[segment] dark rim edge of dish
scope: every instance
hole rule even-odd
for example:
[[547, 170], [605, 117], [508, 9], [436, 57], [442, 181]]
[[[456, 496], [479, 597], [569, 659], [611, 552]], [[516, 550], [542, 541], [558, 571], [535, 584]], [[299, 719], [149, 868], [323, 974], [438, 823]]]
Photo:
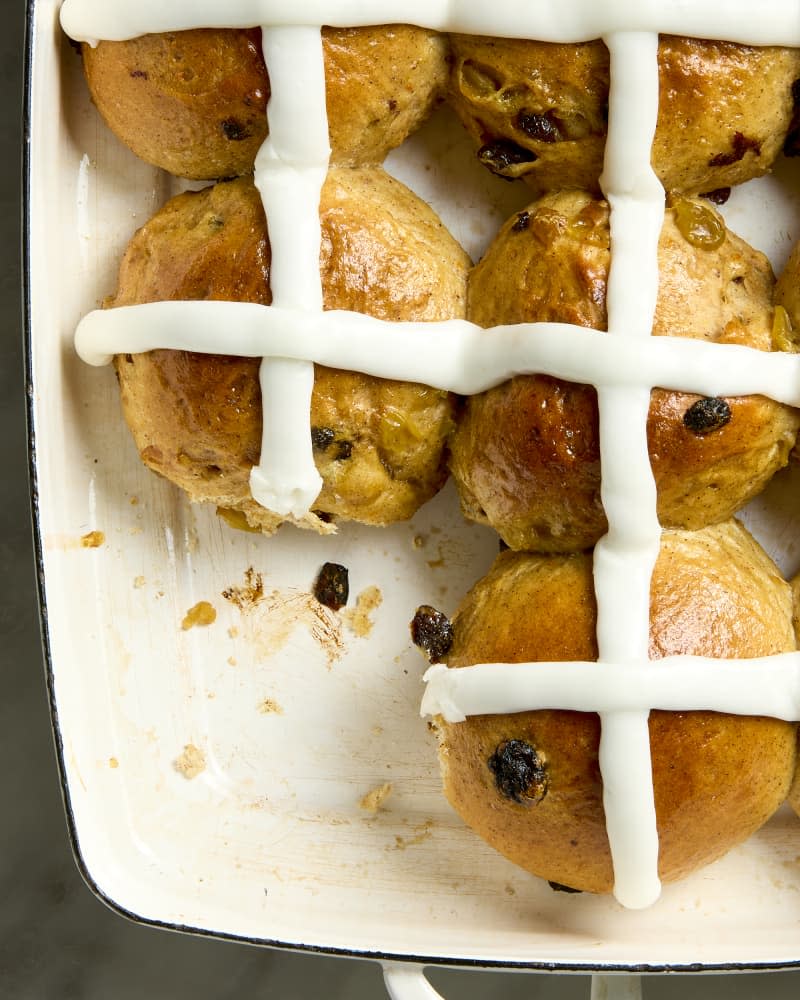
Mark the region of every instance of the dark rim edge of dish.
[[453, 969], [554, 973], [629, 973], [633, 974], [763, 972], [798, 969], [800, 959], [759, 963], [626, 963], [528, 962], [401, 954], [296, 943], [229, 933], [151, 918], [135, 913], [108, 895], [92, 876], [81, 850], [66, 772], [63, 742], [56, 703], [52, 655], [49, 632], [38, 489], [36, 433], [34, 402], [30, 268], [31, 264], [31, 233], [30, 226], [32, 102], [36, 0], [26, 0], [24, 48], [22, 127], [22, 222], [21, 233], [23, 302], [22, 307], [23, 360], [25, 384], [30, 507], [41, 640], [52, 733], [70, 844], [76, 865], [86, 885], [97, 898], [115, 913], [136, 924], [196, 936], [293, 952]]

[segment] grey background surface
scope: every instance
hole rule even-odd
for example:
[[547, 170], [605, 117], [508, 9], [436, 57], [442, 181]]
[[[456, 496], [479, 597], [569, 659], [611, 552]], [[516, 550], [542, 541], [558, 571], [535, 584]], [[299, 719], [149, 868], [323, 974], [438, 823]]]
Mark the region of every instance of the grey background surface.
[[[52, 740], [40, 638], [30, 521], [23, 355], [20, 233], [24, 0], [0, 0], [6, 28], [0, 36], [0, 135], [2, 139], [0, 190], [0, 313], [2, 320], [0, 371], [0, 601], [0, 734], [2, 797], [0, 829], [0, 996], [25, 1000], [141, 1000], [239, 1000], [264, 997], [303, 1000], [320, 997], [380, 1000], [385, 996], [380, 969], [372, 963], [301, 954], [288, 954], [208, 939], [193, 938], [135, 925], [107, 909], [84, 884], [71, 854]], [[570, 1000], [590, 997], [588, 976], [524, 975], [433, 970], [429, 978], [448, 1000], [539, 998]], [[643, 984], [646, 1000], [740, 998], [786, 999], [800, 994], [800, 971], [769, 974], [651, 977]]]

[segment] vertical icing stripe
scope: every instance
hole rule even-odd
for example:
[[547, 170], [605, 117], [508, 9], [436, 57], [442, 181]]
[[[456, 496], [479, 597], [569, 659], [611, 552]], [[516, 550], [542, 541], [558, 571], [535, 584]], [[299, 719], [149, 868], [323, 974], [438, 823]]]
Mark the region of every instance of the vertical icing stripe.
[[[659, 105], [658, 38], [657, 34], [623, 33], [605, 37], [611, 60], [608, 134], [601, 185], [611, 207], [611, 264], [607, 289], [608, 331], [612, 337], [634, 338], [651, 336], [658, 288], [658, 241], [663, 219], [664, 191], [649, 164]], [[599, 662], [641, 663], [648, 670], [650, 583], [661, 535], [656, 509], [656, 490], [649, 458], [646, 429], [650, 389], [598, 388], [601, 468], [601, 496], [609, 531], [594, 549], [594, 582], [598, 611], [597, 639]], [[647, 712], [601, 714], [600, 768], [603, 779], [603, 799], [615, 880], [614, 895], [624, 905], [637, 908], [649, 905], [658, 897], [658, 838], [652, 778]]]
[[[270, 79], [271, 94], [267, 110], [270, 131], [256, 158], [254, 179], [264, 204], [271, 249], [271, 291], [274, 306], [305, 311], [322, 311], [323, 297], [319, 268], [321, 233], [318, 209], [330, 155], [322, 40], [320, 27], [262, 27], [262, 45]], [[260, 367], [263, 423], [261, 458], [250, 474], [250, 490], [256, 502], [280, 515], [305, 516], [320, 492], [322, 480], [315, 468], [309, 423], [315, 369], [310, 361], [264, 358]]]

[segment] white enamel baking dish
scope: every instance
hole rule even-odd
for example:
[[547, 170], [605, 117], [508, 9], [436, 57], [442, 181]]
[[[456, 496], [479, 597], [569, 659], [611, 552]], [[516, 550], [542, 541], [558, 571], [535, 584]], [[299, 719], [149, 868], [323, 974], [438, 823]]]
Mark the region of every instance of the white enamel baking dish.
[[[389, 987], [395, 997], [433, 996], [418, 970], [426, 964], [592, 972], [793, 968], [800, 963], [800, 822], [786, 809], [745, 845], [679, 885], [666, 887], [659, 904], [644, 912], [627, 912], [610, 898], [562, 894], [519, 871], [480, 842], [451, 811], [441, 795], [434, 741], [419, 714], [424, 662], [410, 644], [408, 622], [420, 602], [450, 611], [497, 552], [495, 535], [463, 523], [449, 488], [407, 525], [385, 530], [346, 527], [329, 540], [286, 528], [271, 540], [232, 530], [209, 509], [191, 508], [173, 488], [143, 469], [121, 418], [113, 373], [81, 364], [71, 344], [76, 322], [113, 289], [118, 258], [131, 233], [176, 189], [175, 182], [138, 161], [107, 132], [87, 98], [78, 57], [58, 27], [58, 0], [30, 3], [27, 200], [30, 414], [38, 551], [49, 685], [70, 830], [80, 867], [94, 890], [116, 910], [147, 924], [267, 945], [375, 958], [387, 964]], [[500, 221], [527, 201], [524, 188], [494, 180], [478, 168], [460, 131], [443, 112], [389, 167], [432, 202], [457, 237], [477, 257]], [[800, 230], [800, 173], [795, 162], [735, 193], [725, 211], [731, 226], [782, 265]], [[787, 472], [745, 516], [788, 576], [800, 567], [799, 483]], [[365, 635], [309, 598], [313, 579], [325, 560], [347, 565], [354, 595], [381, 595]], [[181, 629], [185, 613], [201, 600], [213, 604], [217, 620], [206, 628]], [[609, 986], [633, 996], [635, 981], [596, 979], [597, 996]], [[391, 791], [378, 809], [365, 808], [364, 796], [390, 783]]]

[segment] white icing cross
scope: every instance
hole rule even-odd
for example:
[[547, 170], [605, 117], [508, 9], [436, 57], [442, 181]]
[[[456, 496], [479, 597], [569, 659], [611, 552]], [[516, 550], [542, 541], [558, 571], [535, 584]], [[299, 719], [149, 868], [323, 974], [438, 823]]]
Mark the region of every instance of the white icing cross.
[[[598, 608], [598, 663], [482, 665], [454, 670], [436, 666], [427, 672], [422, 710], [457, 722], [470, 715], [550, 707], [599, 712], [602, 724], [600, 761], [617, 899], [628, 907], [648, 906], [661, 892], [657, 874], [658, 847], [649, 750], [648, 717], [650, 708], [692, 708], [800, 719], [800, 653], [737, 662], [678, 656], [654, 663], [648, 656], [650, 581], [661, 535], [646, 438], [650, 390], [656, 386], [717, 396], [757, 393], [800, 406], [800, 359], [725, 345], [650, 336], [658, 286], [657, 250], [665, 197], [649, 161], [658, 108], [657, 35], [667, 33], [753, 44], [800, 47], [800, 0], [764, 0], [756, 11], [748, 0], [640, 0], [563, 0], [537, 4], [522, 0], [307, 0], [301, 6], [284, 0], [225, 0], [181, 0], [65, 0], [60, 17], [68, 35], [88, 42], [203, 26], [262, 28], [271, 84], [270, 135], [256, 162], [256, 182], [267, 206], [272, 254], [273, 307], [221, 302], [158, 303], [89, 314], [76, 331], [76, 349], [90, 363], [105, 363], [112, 355], [161, 347], [261, 357], [266, 429], [261, 464], [252, 477], [253, 494], [279, 513], [303, 513], [313, 502], [318, 484], [307, 428], [313, 361], [470, 394], [500, 383], [516, 373], [539, 372], [596, 386], [600, 411], [602, 499], [610, 529], [595, 549], [594, 576]], [[604, 39], [612, 65], [608, 137], [601, 185], [611, 207], [611, 268], [607, 287], [608, 334], [557, 324], [523, 324], [483, 332], [470, 323], [390, 324], [347, 312], [321, 312], [318, 203], [328, 157], [320, 24], [359, 26], [399, 22], [441, 30], [569, 43]], [[390, 351], [399, 332], [403, 351]], [[308, 81], [297, 95], [298, 77]]]

